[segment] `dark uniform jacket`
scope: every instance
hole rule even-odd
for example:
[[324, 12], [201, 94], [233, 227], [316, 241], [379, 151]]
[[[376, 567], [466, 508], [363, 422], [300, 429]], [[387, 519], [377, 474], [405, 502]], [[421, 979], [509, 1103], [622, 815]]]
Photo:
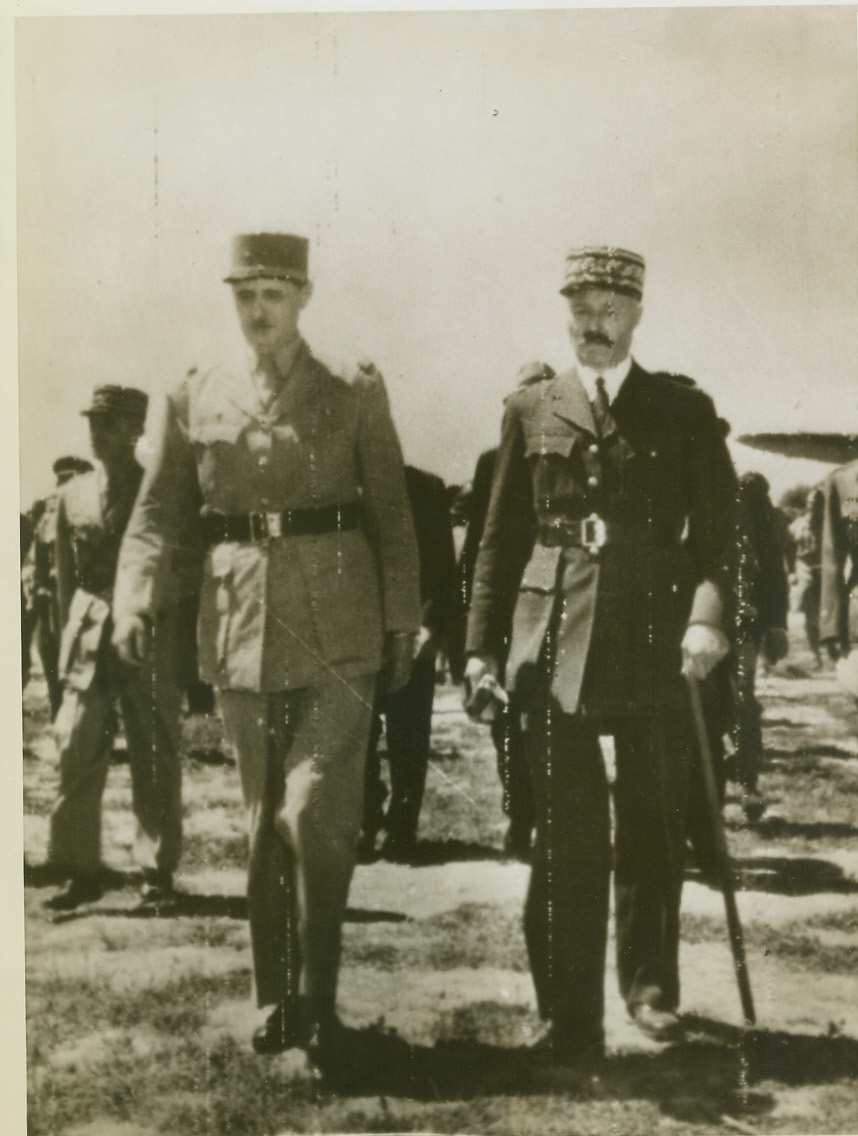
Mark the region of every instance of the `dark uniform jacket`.
[[[551, 691], [565, 711], [616, 714], [677, 702], [685, 697], [681, 676], [681, 639], [690, 621], [726, 628], [732, 566], [735, 475], [711, 399], [689, 381], [647, 372], [635, 363], [611, 406], [611, 420], [600, 439], [586, 392], [575, 370], [516, 390], [507, 401], [490, 505], [475, 572], [467, 644], [468, 650], [503, 657], [509, 640], [506, 685], [524, 697], [539, 686], [550, 662]], [[581, 521], [595, 514], [605, 525], [606, 544], [596, 553], [581, 546]], [[586, 538], [596, 536], [599, 526], [591, 521]]]
[[169, 395], [162, 421], [152, 429], [154, 452], [123, 544], [114, 606], [117, 616], [156, 611], [178, 563], [192, 563], [204, 541], [202, 515], [217, 513], [231, 517], [345, 506], [361, 511], [360, 527], [258, 540], [226, 540], [209, 546], [203, 559], [198, 630], [200, 677], [222, 688], [270, 692], [313, 685], [330, 677], [369, 674], [380, 667], [384, 631], [415, 631], [420, 622], [417, 551], [404, 480], [402, 458], [382, 378], [371, 366], [360, 368], [352, 383], [332, 373], [302, 344], [281, 390], [267, 410], [260, 405], [250, 357], [193, 372]]
[[824, 518], [822, 544], [820, 635], [822, 640], [836, 640], [844, 650], [848, 649], [850, 638], [858, 642], [858, 460], [833, 471], [826, 480], [824, 488]]
[[737, 602], [736, 640], [759, 640], [766, 630], [775, 628], [786, 629], [789, 603], [785, 545], [780, 514], [771, 501], [766, 480], [758, 472], [742, 475], [738, 482], [736, 527], [737, 531]]
[[446, 648], [448, 637], [455, 625], [460, 609], [454, 542], [446, 489], [441, 478], [410, 465], [405, 467], [406, 488], [415, 526], [420, 566], [420, 595], [422, 606], [422, 625], [432, 632], [437, 646]]

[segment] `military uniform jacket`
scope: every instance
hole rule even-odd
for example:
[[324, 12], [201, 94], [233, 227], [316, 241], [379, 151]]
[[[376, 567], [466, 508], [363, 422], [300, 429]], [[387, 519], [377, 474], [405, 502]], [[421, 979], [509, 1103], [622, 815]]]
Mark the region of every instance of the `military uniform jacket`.
[[198, 629], [200, 677], [223, 688], [268, 692], [311, 685], [332, 677], [370, 673], [380, 666], [384, 631], [415, 631], [420, 624], [419, 577], [416, 544], [405, 487], [402, 458], [381, 376], [372, 367], [362, 368], [352, 383], [335, 376], [302, 345], [280, 392], [267, 410], [262, 410], [253, 381], [252, 360], [192, 372], [168, 397], [161, 423], [153, 431], [154, 452], [123, 544], [115, 603], [117, 618], [129, 613], [153, 613], [177, 557], [186, 564], [203, 545], [200, 511], [236, 515], [359, 503], [363, 517], [360, 529], [216, 544], [204, 551]]
[[84, 691], [91, 685], [99, 662], [108, 646], [111, 604], [121, 540], [132, 509], [142, 474], [140, 467], [134, 464], [123, 481], [108, 486], [101, 470], [76, 475], [59, 491], [56, 518], [56, 563], [57, 595], [62, 632], [59, 660], [59, 675], [73, 690]]
[[[505, 684], [523, 698], [543, 688], [548, 671], [551, 691], [565, 711], [619, 716], [646, 707], [669, 705], [685, 697], [681, 675], [681, 639], [689, 621], [726, 626], [733, 555], [735, 476], [711, 400], [688, 380], [647, 372], [635, 363], [611, 406], [611, 419], [600, 438], [584, 387], [574, 370], [515, 391], [507, 401], [488, 514], [475, 569], [467, 649], [503, 658], [509, 645]], [[595, 553], [580, 545], [580, 520], [595, 513], [606, 525], [607, 543]]]
[[858, 460], [833, 471], [826, 480], [824, 488], [824, 513], [822, 549], [820, 620], [820, 635], [823, 640], [835, 639], [847, 650], [850, 638], [858, 642]]

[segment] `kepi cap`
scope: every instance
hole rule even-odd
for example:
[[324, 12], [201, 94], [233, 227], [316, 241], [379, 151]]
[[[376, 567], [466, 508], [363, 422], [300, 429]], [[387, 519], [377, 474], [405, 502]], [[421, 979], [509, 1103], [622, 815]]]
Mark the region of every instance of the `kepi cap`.
[[56, 459], [52, 466], [52, 471], [57, 477], [74, 475], [90, 471], [94, 468], [91, 462], [86, 459], [70, 455], [65, 455]]
[[232, 241], [233, 267], [224, 278], [225, 282], [232, 283], [259, 277], [277, 278], [303, 284], [308, 280], [308, 239], [297, 235], [274, 233], [258, 233], [237, 235]]
[[102, 415], [121, 415], [138, 421], [142, 424], [145, 420], [148, 401], [147, 393], [135, 388], [109, 384], [93, 388], [91, 405], [80, 413], [85, 416]]
[[564, 283], [560, 290], [562, 295], [569, 295], [582, 288], [597, 287], [633, 296], [638, 300], [642, 299], [645, 270], [645, 262], [642, 256], [624, 249], [611, 246], [589, 246], [573, 249], [567, 254]]

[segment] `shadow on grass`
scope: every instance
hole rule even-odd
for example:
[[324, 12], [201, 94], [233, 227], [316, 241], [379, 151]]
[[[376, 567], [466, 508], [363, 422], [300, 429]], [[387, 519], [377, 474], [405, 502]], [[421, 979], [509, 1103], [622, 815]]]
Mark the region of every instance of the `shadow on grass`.
[[486, 861], [490, 860], [497, 861], [507, 858], [499, 848], [455, 839], [445, 840], [421, 840], [417, 844], [409, 862], [412, 867], [420, 867], [437, 866], [452, 862]]
[[[188, 894], [177, 891], [158, 901], [144, 902], [136, 897], [129, 902], [109, 904], [102, 899], [67, 912], [56, 913], [51, 920], [55, 923], [65, 923], [92, 916], [103, 916], [139, 919], [224, 918], [245, 922], [249, 916], [246, 896]], [[356, 924], [397, 923], [409, 922], [409, 917], [401, 912], [379, 909], [347, 908], [343, 921]], [[105, 889], [110, 890], [109, 885], [105, 882]]]
[[858, 837], [858, 826], [840, 822], [808, 822], [788, 821], [780, 817], [765, 817], [754, 825], [755, 832], [767, 839], [798, 837], [822, 840]]
[[855, 760], [856, 754], [854, 749], [832, 743], [807, 743], [789, 749], [781, 747], [766, 747], [764, 762], [764, 767], [770, 763], [777, 762], [789, 763], [791, 759], [801, 759], [810, 757], [833, 758], [847, 760]]
[[[800, 896], [824, 893], [837, 894], [858, 894], [858, 881], [845, 876], [841, 867], [829, 861], [815, 858], [783, 857], [750, 857], [733, 860], [735, 883], [739, 890], [791, 896]], [[718, 884], [713, 876], [692, 863], [686, 870], [685, 879], [718, 889]]]
[[432, 1047], [411, 1045], [396, 1034], [372, 1028], [346, 1031], [341, 1048], [319, 1064], [325, 1088], [345, 1096], [385, 1095], [432, 1101], [459, 1100], [490, 1096], [567, 1094], [585, 1099], [650, 1100], [656, 1102], [664, 1114], [687, 1122], [720, 1125], [725, 1114], [761, 1115], [771, 1110], [775, 1098], [750, 1086], [767, 1080], [793, 1086], [827, 1083], [858, 1076], [858, 1041], [841, 1037], [818, 1037], [761, 1031], [745, 1034], [737, 1028], [700, 1018], [685, 1019], [689, 1039], [655, 1054], [621, 1053], [582, 1068], [547, 1065], [532, 1049], [484, 1044], [475, 1040], [441, 1040]]

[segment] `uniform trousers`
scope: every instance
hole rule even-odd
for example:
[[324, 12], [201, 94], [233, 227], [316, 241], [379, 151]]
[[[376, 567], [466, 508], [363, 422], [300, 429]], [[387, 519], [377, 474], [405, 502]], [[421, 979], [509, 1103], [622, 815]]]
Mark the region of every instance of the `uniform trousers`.
[[736, 646], [736, 694], [735, 721], [733, 731], [736, 773], [739, 782], [747, 792], [756, 792], [758, 777], [763, 755], [762, 720], [762, 709], [755, 692], [757, 664], [760, 646], [759, 638], [741, 640]]
[[[365, 833], [373, 836], [383, 825], [391, 836], [408, 841], [415, 839], [424, 792], [430, 751], [436, 665], [435, 653], [431, 652], [415, 659], [408, 683], [391, 695], [377, 696], [368, 749], [366, 771], [366, 790], [363, 827]], [[381, 718], [384, 714], [390, 782], [390, 801], [386, 817], [381, 813], [385, 793], [381, 779], [378, 746], [382, 730]]]
[[122, 662], [109, 643], [109, 624], [96, 662], [94, 675], [87, 689], [77, 690], [67, 681], [53, 729], [59, 755], [59, 793], [50, 820], [49, 862], [75, 873], [95, 873], [101, 863], [101, 803], [118, 724], [115, 707], [118, 701], [126, 735], [131, 777], [133, 811], [136, 819], [135, 860], [146, 871], [174, 872], [180, 858], [182, 838], [180, 739], [181, 694], [176, 619], [166, 612], [156, 620], [149, 663], [137, 668]]
[[599, 734], [614, 734], [616, 757], [614, 852], [617, 964], [620, 992], [630, 1010], [643, 1003], [674, 1011], [679, 1001], [678, 947], [680, 898], [683, 877], [686, 814], [693, 747], [689, 712], [674, 708], [601, 721], [564, 713], [552, 697], [524, 716], [524, 742], [532, 776], [536, 810], [536, 836], [532, 871], [525, 909], [525, 933], [540, 1015], [588, 1044], [603, 1041], [604, 983], [611, 863], [609, 791], [599, 745]]
[[334, 677], [319, 686], [268, 693], [223, 689], [220, 693], [226, 739], [236, 755], [248, 817], [250, 841], [247, 894], [257, 1005], [294, 1006], [299, 997], [321, 1007], [334, 1008], [341, 944], [341, 927], [356, 855], [362, 813], [364, 765], [371, 717], [375, 674], [340, 680]]
[[514, 703], [507, 703], [496, 715], [491, 724], [491, 735], [495, 747], [498, 773], [502, 788], [502, 809], [513, 826], [529, 832], [534, 826], [534, 808], [530, 774], [522, 740], [520, 715], [515, 711]]

